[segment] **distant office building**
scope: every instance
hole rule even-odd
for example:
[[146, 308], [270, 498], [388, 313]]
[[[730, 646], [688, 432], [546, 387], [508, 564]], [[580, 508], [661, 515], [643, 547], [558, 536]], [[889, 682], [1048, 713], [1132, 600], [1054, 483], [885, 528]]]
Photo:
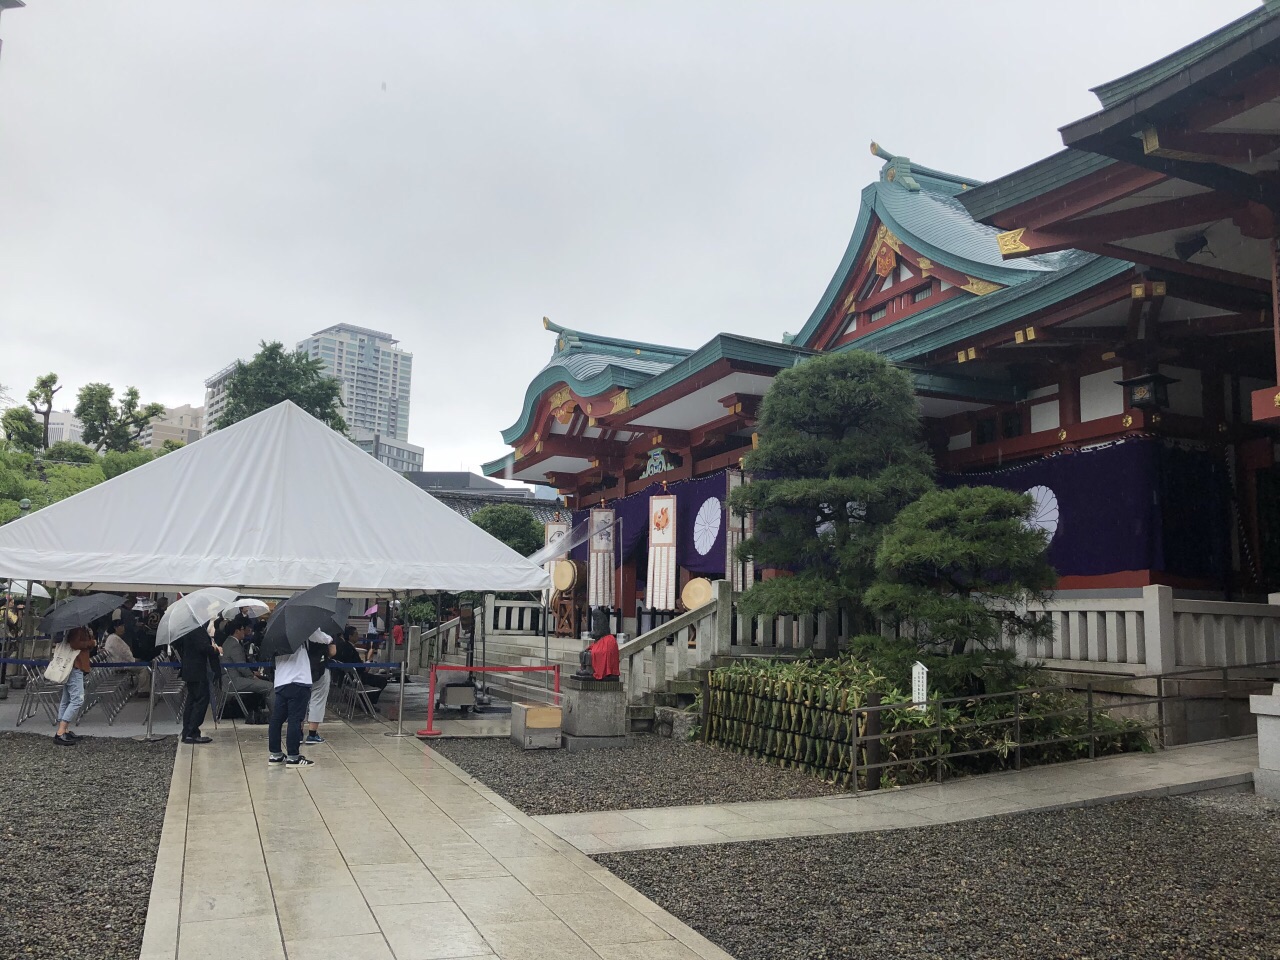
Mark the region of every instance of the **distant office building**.
[[83, 442], [82, 434], [83, 426], [80, 420], [69, 410], [53, 411], [50, 416], [48, 441], [50, 445], [62, 441], [79, 443]]
[[424, 451], [422, 447], [368, 430], [352, 429], [351, 434], [356, 445], [399, 473], [422, 470]]
[[202, 429], [204, 434], [217, 430], [217, 422], [224, 411], [227, 401], [226, 394], [227, 384], [237, 365], [241, 361], [234, 361], [216, 373], [211, 377], [205, 380], [205, 396], [203, 425]]
[[138, 442], [145, 449], [162, 449], [166, 440], [172, 440], [185, 444], [190, 443], [200, 438], [204, 433], [205, 407], [192, 407], [189, 403], [178, 407], [166, 408], [165, 414], [152, 420], [144, 430]]
[[386, 333], [347, 324], [339, 324], [320, 331], [298, 343], [298, 349], [311, 358], [322, 361], [328, 374], [341, 382], [342, 414], [357, 441], [364, 435], [368, 440], [376, 433], [386, 441], [407, 441], [413, 355], [397, 347], [398, 341]]

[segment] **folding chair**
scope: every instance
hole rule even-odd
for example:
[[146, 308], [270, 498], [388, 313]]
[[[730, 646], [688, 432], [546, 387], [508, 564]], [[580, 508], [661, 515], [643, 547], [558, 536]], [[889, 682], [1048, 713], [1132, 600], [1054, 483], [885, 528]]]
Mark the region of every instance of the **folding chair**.
[[135, 688], [135, 681], [132, 672], [126, 669], [104, 669], [100, 665], [109, 661], [109, 656], [105, 652], [91, 658], [91, 670], [85, 681], [85, 705], [76, 721], [77, 727], [84, 716], [97, 706], [101, 705], [110, 726], [128, 701]]
[[173, 714], [175, 722], [182, 723], [182, 711], [185, 704], [186, 692], [186, 687], [175, 668], [158, 663], [155, 663], [153, 676], [154, 698], [162, 702], [170, 709]]
[[23, 699], [15, 726], [19, 726], [26, 720], [34, 716], [42, 707], [45, 711], [52, 726], [57, 724], [57, 711], [61, 698], [63, 685], [50, 682], [44, 677], [42, 668], [24, 664], [23, 668], [26, 679]]
[[227, 702], [232, 699], [238, 704], [243, 719], [247, 721], [251, 714], [241, 693], [235, 689], [231, 682], [231, 678], [226, 667], [221, 667], [221, 682], [216, 691], [215, 716], [222, 720]]
[[340, 669], [339, 688], [341, 705], [346, 707], [346, 719], [353, 720], [357, 709], [361, 710], [370, 718], [376, 718], [376, 712], [369, 695], [377, 691], [377, 687], [367, 686], [361, 681], [356, 667], [345, 667]]

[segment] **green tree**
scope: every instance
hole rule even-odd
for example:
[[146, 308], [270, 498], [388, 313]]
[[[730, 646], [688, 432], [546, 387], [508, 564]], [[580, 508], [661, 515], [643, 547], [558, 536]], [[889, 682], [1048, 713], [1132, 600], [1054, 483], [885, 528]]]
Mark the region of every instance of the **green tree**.
[[96, 456], [93, 463], [53, 463], [37, 460], [29, 454], [0, 451], [0, 524], [20, 516], [19, 501], [24, 498], [30, 500], [32, 513], [102, 482], [106, 478]]
[[866, 623], [863, 595], [874, 579], [876, 553], [885, 529], [903, 507], [932, 488], [932, 461], [922, 441], [917, 405], [909, 376], [874, 354], [858, 351], [817, 357], [778, 374], [761, 404], [758, 449], [746, 456], [744, 466], [755, 478], [735, 491], [730, 504], [736, 512], [756, 511], [755, 534], [740, 547], [740, 556], [752, 558], [759, 566], [780, 568], [793, 574], [753, 585], [742, 597], [742, 608], [750, 615], [798, 614], [844, 607]]
[[476, 511], [470, 518], [475, 524], [497, 539], [502, 541], [522, 556], [528, 556], [542, 547], [544, 536], [543, 526], [528, 509], [516, 504], [492, 504]]
[[903, 509], [890, 525], [876, 554], [877, 583], [866, 593], [866, 604], [885, 620], [895, 624], [922, 649], [958, 656], [969, 650], [980, 659], [1014, 639], [1044, 636], [1052, 624], [1025, 609], [1029, 601], [1042, 600], [1056, 582], [1056, 573], [1046, 559], [1047, 541], [1042, 531], [1026, 523], [1032, 505], [1028, 495], [991, 487], [964, 487], [930, 492]]
[[286, 351], [281, 343], [261, 341], [258, 353], [247, 363], [239, 361], [227, 382], [225, 407], [216, 425], [220, 430], [288, 399], [338, 432], [346, 434], [347, 426], [341, 412], [340, 381], [326, 375], [323, 361], [310, 358], [298, 351]]
[[4, 431], [5, 437], [16, 449], [26, 452], [35, 452], [42, 449], [44, 433], [32, 410], [26, 407], [10, 407], [0, 418], [0, 426]]
[[117, 404], [113, 388], [109, 384], [91, 383], [80, 389], [74, 413], [83, 425], [82, 434], [84, 441], [96, 451], [106, 450], [120, 452], [136, 449], [138, 440], [152, 419], [164, 414], [165, 406], [159, 403], [141, 404], [138, 390], [131, 386], [127, 388]]
[[51, 461], [69, 463], [94, 464], [98, 462], [98, 455], [90, 448], [84, 444], [72, 441], [62, 440], [54, 443], [46, 450], [44, 456], [47, 461]]
[[37, 378], [35, 385], [27, 394], [27, 401], [30, 405], [34, 414], [39, 416], [43, 422], [43, 427], [41, 441], [41, 449], [49, 446], [49, 426], [55, 394], [61, 390], [62, 386], [58, 384], [58, 376], [52, 372]]
[[170, 438], [165, 440], [158, 455], [163, 455], [180, 449], [186, 445], [183, 441]]
[[127, 451], [109, 450], [103, 455], [101, 469], [106, 479], [110, 479], [151, 461], [155, 458], [155, 454], [149, 450], [135, 448]]

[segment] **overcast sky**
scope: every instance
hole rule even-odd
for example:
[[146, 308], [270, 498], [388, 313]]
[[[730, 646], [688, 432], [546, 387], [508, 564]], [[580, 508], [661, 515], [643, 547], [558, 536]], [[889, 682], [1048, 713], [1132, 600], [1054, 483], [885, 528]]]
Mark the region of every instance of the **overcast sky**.
[[802, 327], [841, 258], [856, 216], [859, 192], [879, 171], [869, 142], [939, 169], [988, 180], [1061, 148], [1056, 128], [1098, 109], [1089, 87], [1124, 74], [1259, 6], [1256, 0], [985, 0], [897, 3], [718, 0], [629, 3], [394, 0], [31, 0], [0, 20], [0, 381], [21, 396], [39, 373], [55, 370], [66, 384], [64, 406], [86, 381], [139, 386], [146, 401], [203, 403], [203, 379], [270, 338], [290, 343], [338, 321], [387, 330], [415, 355], [410, 440], [424, 446], [429, 469], [469, 468], [507, 452], [498, 433], [516, 419], [526, 386], [550, 354], [554, 338], [539, 323], [544, 314], [571, 328], [694, 348], [722, 330], [771, 339]]

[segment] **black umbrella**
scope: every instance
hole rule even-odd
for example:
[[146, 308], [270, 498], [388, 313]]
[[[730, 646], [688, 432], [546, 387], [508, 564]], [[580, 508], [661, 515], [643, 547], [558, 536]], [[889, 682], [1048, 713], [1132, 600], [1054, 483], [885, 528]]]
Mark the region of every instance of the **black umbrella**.
[[124, 599], [116, 594], [97, 593], [85, 596], [68, 598], [59, 602], [49, 609], [41, 621], [41, 629], [45, 632], [51, 634], [61, 633], [77, 627], [84, 626], [120, 607]]
[[295, 595], [279, 604], [269, 617], [263, 632], [261, 654], [265, 659], [290, 655], [301, 647], [315, 630], [333, 629], [339, 611], [338, 582], [317, 585]]
[[336, 605], [333, 620], [326, 631], [336, 638], [341, 636], [344, 631], [348, 621], [353, 601], [349, 599], [339, 599]]

